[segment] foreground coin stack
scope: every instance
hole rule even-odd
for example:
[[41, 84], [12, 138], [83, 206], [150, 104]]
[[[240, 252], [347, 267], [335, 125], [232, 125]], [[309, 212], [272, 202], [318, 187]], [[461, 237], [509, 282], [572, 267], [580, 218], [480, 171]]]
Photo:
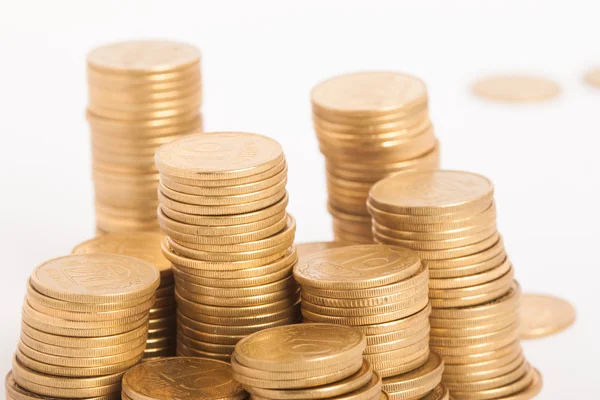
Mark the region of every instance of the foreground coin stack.
[[371, 220], [365, 205], [369, 190], [374, 183], [391, 174], [401, 171], [420, 169], [434, 169], [439, 167], [439, 149], [429, 117], [427, 89], [422, 81], [415, 77], [394, 72], [364, 72], [335, 77], [316, 86], [311, 93], [314, 127], [327, 164], [328, 206], [334, 221], [334, 233], [336, 240], [352, 243], [372, 243]]
[[73, 254], [95, 254], [99, 253], [120, 254], [136, 258], [148, 262], [158, 269], [160, 273], [160, 285], [156, 292], [156, 299], [149, 313], [148, 337], [144, 354], [144, 358], [175, 356], [176, 311], [174, 293], [174, 277], [170, 262], [162, 255], [161, 244], [164, 238], [163, 234], [152, 232], [136, 232], [134, 233], [109, 233], [82, 243], [73, 249]]
[[287, 180], [287, 166], [281, 146], [273, 140], [260, 135], [245, 133], [208, 133], [186, 136], [160, 148], [155, 157], [160, 176], [158, 219], [161, 227], [168, 236], [163, 245], [165, 256], [172, 262], [175, 279], [175, 295], [178, 313], [178, 354], [213, 358], [228, 361], [236, 343], [246, 335], [268, 327], [296, 323], [299, 319], [299, 290], [292, 276], [292, 270], [297, 258], [294, 246], [295, 221], [286, 211], [288, 197], [285, 187]]
[[371, 363], [363, 358], [362, 353], [366, 344], [364, 334], [354, 328], [328, 324], [302, 324], [267, 329], [249, 336], [237, 343], [231, 359], [235, 379], [241, 383], [254, 399], [324, 399], [328, 398], [378, 400], [381, 398], [381, 378], [373, 369]]
[[118, 399], [121, 389], [121, 379], [124, 372], [143, 358], [147, 336], [148, 314], [154, 302], [155, 291], [159, 284], [160, 273], [148, 263], [126, 256], [107, 254], [73, 255], [48, 261], [34, 270], [28, 283], [26, 300], [23, 306], [22, 332], [6, 388], [17, 398], [19, 393], [30, 392], [40, 396], [68, 398], [91, 398]]
[[156, 216], [158, 175], [154, 163], [154, 153], [159, 146], [185, 134], [202, 130], [202, 120], [199, 110], [201, 99], [200, 53], [195, 47], [181, 43], [165, 41], [136, 41], [107, 45], [93, 50], [88, 57], [89, 102], [87, 116], [90, 125], [96, 205], [96, 220], [98, 233], [158, 230]]
[[[384, 379], [410, 371], [425, 364], [430, 356], [429, 347], [429, 325], [428, 274], [415, 252], [389, 246], [371, 244], [367, 245], [356, 245], [321, 251], [300, 261], [294, 269], [294, 276], [302, 289], [302, 313], [305, 321], [331, 323], [353, 326], [365, 334], [367, 343], [364, 356]], [[429, 390], [433, 388], [440, 382], [436, 382]]]
[[[517, 393], [524, 398], [529, 398], [529, 387], [539, 381], [535, 371], [522, 356], [518, 337], [519, 331], [518, 312], [519, 296], [512, 267], [496, 228], [496, 213], [493, 197], [493, 185], [488, 179], [476, 174], [458, 171], [412, 171], [385, 178], [372, 187], [367, 205], [373, 218], [373, 232], [376, 242], [413, 249], [417, 253], [430, 272], [429, 291], [432, 307], [430, 348], [444, 358], [446, 369], [443, 380], [455, 399], [478, 399], [509, 396]], [[513, 299], [507, 307], [512, 309], [503, 314], [489, 313], [484, 310], [503, 308], [492, 306], [498, 302], [502, 303], [507, 296]]]
[[123, 377], [122, 400], [129, 400], [196, 399], [243, 400], [248, 397], [241, 384], [234, 380], [232, 376], [233, 372], [230, 364], [220, 361], [205, 358], [187, 357], [175, 357], [147, 361], [128, 370]]

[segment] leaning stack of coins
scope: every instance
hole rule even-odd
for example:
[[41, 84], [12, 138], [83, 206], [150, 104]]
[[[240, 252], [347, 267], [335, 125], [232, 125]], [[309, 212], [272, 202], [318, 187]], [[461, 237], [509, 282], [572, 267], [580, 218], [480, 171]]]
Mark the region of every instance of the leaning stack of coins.
[[439, 149], [429, 117], [427, 90], [424, 83], [416, 77], [392, 72], [364, 72], [335, 77], [316, 86], [311, 93], [314, 127], [318, 137], [321, 151], [326, 158], [329, 201], [328, 206], [334, 221], [334, 233], [336, 240], [352, 243], [372, 243], [371, 220], [365, 205], [370, 187], [376, 182], [392, 173], [409, 170], [439, 168]]
[[292, 270], [297, 258], [293, 243], [295, 231], [295, 221], [286, 211], [288, 196], [285, 188], [287, 180], [287, 166], [281, 146], [273, 140], [256, 134], [242, 133], [208, 133], [186, 136], [162, 147], [157, 151], [156, 162], [160, 175], [158, 219], [161, 227], [168, 236], [163, 244], [164, 255], [172, 262], [175, 279], [175, 295], [178, 312], [178, 354], [213, 358], [227, 361], [237, 342], [246, 335], [268, 327], [294, 323], [300, 319], [298, 287], [292, 276]]
[[154, 153], [159, 146], [185, 134], [201, 130], [202, 120], [199, 110], [201, 103], [200, 54], [196, 48], [188, 44], [165, 41], [135, 41], [107, 45], [93, 50], [88, 57], [89, 102], [87, 116], [91, 130], [91, 136], [96, 208], [96, 220], [98, 233], [158, 230], [156, 216], [158, 175], [154, 163]]
[[254, 399], [324, 399], [328, 398], [377, 400], [381, 399], [381, 377], [374, 371], [370, 362], [363, 358], [362, 353], [366, 344], [365, 336], [358, 329], [330, 324], [301, 324], [267, 329], [249, 336], [238, 342], [231, 359], [235, 379], [241, 383]]
[[245, 400], [248, 396], [241, 384], [235, 381], [232, 376], [233, 372], [230, 364], [212, 359], [189, 357], [173, 357], [146, 361], [128, 370], [123, 377], [122, 400], [154, 400], [177, 399], [208, 399], [231, 400]]
[[149, 263], [156, 267], [160, 273], [160, 285], [156, 292], [156, 300], [149, 313], [148, 338], [144, 354], [144, 358], [171, 356], [175, 355], [176, 309], [174, 295], [174, 278], [170, 262], [162, 255], [161, 244], [165, 235], [153, 232], [139, 232], [135, 233], [111, 233], [94, 238], [80, 244], [73, 249], [73, 254], [95, 254], [99, 253], [120, 254], [140, 259]]
[[[364, 356], [384, 379], [419, 368], [431, 357], [429, 350], [429, 328], [428, 271], [421, 263], [416, 253], [409, 250], [382, 245], [371, 244], [367, 245], [354, 245], [321, 251], [300, 261], [294, 269], [294, 276], [302, 289], [302, 312], [305, 321], [331, 323], [353, 326], [365, 334], [367, 343]], [[438, 385], [438, 381], [429, 390]]]
[[[455, 399], [493, 398], [513, 395], [529, 388], [537, 378], [535, 371], [522, 356], [518, 336], [518, 290], [513, 278], [513, 269], [496, 228], [496, 211], [493, 199], [493, 185], [488, 179], [476, 174], [458, 171], [414, 171], [399, 174], [386, 178], [374, 185], [369, 195], [368, 206], [373, 219], [374, 238], [377, 242], [409, 248], [418, 253], [430, 272], [429, 294], [432, 305], [431, 349], [442, 356], [447, 364], [443, 379]], [[491, 311], [488, 315], [488, 309], [504, 309], [504, 313]]]
[[126, 256], [109, 254], [70, 255], [48, 261], [35, 269], [28, 283], [27, 294], [23, 307], [22, 331], [17, 351], [13, 360], [11, 376], [17, 386], [10, 384], [14, 390], [30, 392], [40, 396], [71, 398], [95, 398], [118, 399], [121, 388], [121, 380], [123, 373], [143, 357], [147, 338], [149, 310], [154, 303], [155, 291], [159, 284], [160, 276], [158, 270], [146, 262]]

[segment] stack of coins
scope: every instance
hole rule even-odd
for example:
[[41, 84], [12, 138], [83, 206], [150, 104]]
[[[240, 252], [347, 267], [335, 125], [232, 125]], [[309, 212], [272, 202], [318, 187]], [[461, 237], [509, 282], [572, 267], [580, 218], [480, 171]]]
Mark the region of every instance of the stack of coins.
[[281, 146], [273, 140], [256, 134], [242, 133], [207, 133], [187, 136], [162, 147], [157, 151], [156, 162], [160, 175], [158, 219], [161, 227], [168, 236], [163, 244], [164, 255], [172, 262], [175, 279], [175, 295], [178, 312], [178, 354], [228, 360], [237, 342], [246, 335], [268, 327], [294, 323], [299, 320], [299, 291], [291, 273], [297, 258], [293, 243], [295, 231], [295, 221], [286, 211], [288, 197], [285, 187], [287, 179], [287, 166]]
[[128, 370], [123, 377], [122, 400], [129, 400], [196, 399], [244, 400], [249, 396], [242, 386], [232, 378], [233, 371], [230, 364], [212, 359], [189, 357], [173, 357], [146, 361]]
[[298, 259], [300, 262], [304, 259], [316, 253], [321, 251], [341, 247], [346, 245], [341, 242], [308, 242], [306, 243], [297, 244], [295, 245], [298, 255]]
[[162, 255], [161, 244], [165, 235], [153, 232], [138, 232], [136, 233], [111, 233], [100, 236], [80, 244], [73, 249], [73, 254], [95, 254], [99, 253], [120, 254], [140, 259], [149, 263], [156, 267], [160, 273], [160, 285], [156, 292], [156, 300], [149, 313], [149, 323], [148, 338], [144, 354], [145, 358], [172, 356], [175, 354], [176, 311], [174, 295], [174, 278], [170, 262]]
[[92, 153], [96, 208], [96, 220], [98, 233], [158, 230], [156, 216], [158, 175], [154, 163], [154, 153], [159, 146], [185, 134], [201, 130], [202, 122], [199, 110], [201, 99], [200, 53], [196, 48], [187, 44], [165, 41], [136, 41], [112, 44], [97, 48], [88, 55], [88, 67], [89, 101], [87, 116], [91, 130]]
[[442, 374], [444, 370], [444, 362], [440, 356], [432, 352], [426, 363], [420, 367], [409, 372], [391, 377], [383, 380], [383, 388], [388, 394], [390, 400], [421, 399], [449, 400], [449, 390], [445, 385], [441, 384]]
[[104, 254], [72, 255], [48, 261], [35, 269], [28, 283], [27, 294], [23, 307], [22, 331], [17, 351], [13, 360], [11, 377], [17, 385], [7, 385], [18, 391], [30, 392], [40, 396], [71, 398], [98, 398], [115, 399], [119, 398], [122, 374], [143, 357], [147, 336], [148, 317], [160, 279], [159, 273], [152, 265], [137, 259], [120, 255]]
[[249, 336], [238, 343], [231, 358], [234, 379], [240, 382], [251, 395], [253, 399], [323, 399], [327, 398], [346, 399], [366, 399], [380, 400], [382, 379], [373, 369], [371, 363], [364, 359], [362, 355], [366, 342], [364, 334], [354, 328], [328, 324], [302, 324], [268, 329]]
[[294, 269], [294, 276], [302, 289], [302, 313], [305, 321], [331, 323], [353, 326], [365, 334], [367, 343], [364, 355], [383, 379], [413, 370], [425, 364], [429, 358], [429, 328], [428, 272], [415, 253], [409, 250], [382, 245], [371, 244], [367, 245], [356, 245], [321, 251], [300, 261]]
[[335, 77], [317, 85], [311, 92], [314, 127], [318, 137], [321, 151], [326, 158], [329, 201], [328, 206], [333, 218], [334, 235], [337, 240], [353, 243], [372, 243], [371, 220], [365, 205], [369, 190], [374, 183], [389, 175], [400, 171], [437, 168], [439, 164], [439, 149], [429, 117], [427, 89], [424, 83], [416, 77], [392, 72], [363, 72]]
[[[513, 270], [496, 227], [496, 211], [493, 199], [493, 185], [487, 178], [472, 173], [457, 171], [412, 171], [386, 178], [374, 185], [369, 195], [368, 206], [373, 219], [374, 238], [377, 242], [409, 248], [418, 253], [430, 272], [429, 293], [433, 309], [430, 348], [444, 358], [446, 369], [443, 379], [455, 399], [493, 398], [513, 395], [529, 388], [534, 382], [541, 382], [536, 372], [523, 357], [518, 339], [518, 319], [519, 291], [513, 279]], [[488, 310], [504, 309], [503, 313]]]

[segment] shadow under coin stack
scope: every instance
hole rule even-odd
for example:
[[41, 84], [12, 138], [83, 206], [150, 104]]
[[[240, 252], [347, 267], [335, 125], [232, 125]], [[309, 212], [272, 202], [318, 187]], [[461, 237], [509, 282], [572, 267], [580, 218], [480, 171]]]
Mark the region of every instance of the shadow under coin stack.
[[380, 400], [382, 396], [381, 377], [374, 371], [372, 365], [361, 356], [366, 344], [364, 335], [359, 331], [350, 327], [328, 324], [301, 324], [267, 329], [249, 336], [238, 343], [231, 358], [234, 373], [233, 377], [251, 394], [251, 398], [256, 400], [269, 399], [285, 400], [304, 399], [353, 399]]
[[23, 308], [22, 332], [17, 351], [13, 360], [13, 369], [7, 380], [7, 391], [30, 392], [40, 396], [80, 399], [91, 398], [120, 399], [122, 374], [143, 357], [147, 337], [148, 313], [154, 302], [155, 291], [159, 284], [159, 272], [148, 263], [126, 256], [107, 254], [73, 255], [51, 260], [37, 267], [31, 275]]
[[185, 134], [201, 131], [202, 121], [200, 112], [201, 96], [200, 53], [196, 47], [183, 43], [164, 41], [134, 41], [112, 44], [97, 48], [88, 55], [88, 69], [89, 101], [87, 116], [91, 131], [93, 177], [95, 193], [97, 233], [158, 230], [156, 216], [158, 176], [154, 163], [154, 153], [159, 146]]
[[174, 294], [174, 278], [170, 262], [162, 255], [161, 244], [164, 238], [163, 234], [151, 232], [138, 232], [136, 233], [111, 233], [103, 235], [82, 243], [73, 249], [73, 254], [95, 254], [99, 253], [120, 254], [136, 258], [148, 262], [158, 269], [160, 273], [160, 285], [156, 292], [156, 300], [149, 313], [148, 338], [144, 354], [144, 358], [171, 356], [175, 355], [176, 312]]
[[426, 172], [406, 172], [384, 179], [373, 186], [369, 196], [368, 207], [373, 217], [374, 237], [377, 242], [409, 248], [418, 253], [430, 272], [429, 295], [432, 303], [430, 348], [444, 358], [446, 368], [442, 380], [456, 400], [509, 398], [530, 399], [541, 390], [541, 376], [525, 359], [519, 341], [519, 304], [520, 292], [513, 278], [513, 269], [496, 228], [496, 213], [493, 197], [493, 184], [486, 178], [476, 174], [458, 171], [430, 171]]
[[295, 221], [286, 211], [288, 197], [285, 187], [287, 180], [287, 166], [281, 146], [274, 140], [257, 134], [241, 133], [207, 133], [187, 136], [162, 147], [157, 151], [156, 161], [160, 176], [158, 219], [161, 227], [168, 236], [163, 245], [165, 256], [172, 262], [175, 279], [175, 296], [177, 304], [178, 334], [177, 347], [179, 355], [206, 357], [228, 361], [236, 343], [244, 336], [265, 328], [299, 322], [299, 290], [292, 276], [292, 269], [297, 260], [294, 246]]
[[248, 396], [241, 384], [235, 381], [232, 377], [233, 372], [230, 364], [220, 361], [205, 358], [187, 357], [176, 357], [172, 358], [160, 359], [146, 361], [130, 369], [123, 377], [123, 383], [122, 400], [154, 400], [177, 399], [208, 399], [231, 400], [245, 400]]
[[339, 76], [328, 80], [314, 87], [311, 94], [314, 127], [327, 165], [328, 207], [333, 217], [334, 236], [336, 240], [352, 243], [372, 243], [371, 220], [365, 205], [369, 190], [374, 183], [394, 172], [418, 169], [433, 169], [439, 167], [439, 149], [429, 117], [427, 89], [422, 81], [415, 77], [393, 72], [366, 72]]
[[[421, 263], [416, 253], [409, 250], [382, 245], [371, 244], [367, 245], [355, 245], [322, 251], [300, 260], [294, 270], [294, 277], [302, 287], [302, 312], [305, 322], [322, 322], [353, 326], [365, 334], [367, 345], [363, 354], [383, 379], [383, 387], [392, 399], [420, 398], [426, 396], [440, 384], [443, 363], [440, 357], [429, 351], [429, 335], [430, 327], [428, 318], [431, 310], [428, 298], [428, 271]], [[404, 380], [407, 373], [410, 378], [418, 375], [416, 379]]]

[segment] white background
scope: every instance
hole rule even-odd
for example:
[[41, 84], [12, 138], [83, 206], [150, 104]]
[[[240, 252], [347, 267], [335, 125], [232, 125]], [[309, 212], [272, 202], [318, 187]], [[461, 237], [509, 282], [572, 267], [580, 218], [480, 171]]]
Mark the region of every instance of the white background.
[[[581, 76], [590, 66], [600, 65], [598, 8], [595, 1], [366, 1], [140, 1], [28, 1], [0, 0], [0, 247], [2, 266], [0, 301], [1, 316], [0, 373], [8, 371], [19, 333], [20, 311], [27, 276], [37, 264], [49, 258], [69, 253], [73, 246], [93, 235], [94, 227], [88, 129], [83, 115], [86, 103], [85, 55], [92, 47], [111, 41], [141, 38], [171, 38], [199, 45], [203, 58], [206, 130], [250, 130], [274, 137], [283, 144], [290, 166], [290, 209], [298, 221], [297, 241], [331, 239], [330, 220], [325, 208], [324, 165], [311, 127], [309, 93], [314, 84], [332, 75], [359, 70], [384, 69], [413, 73], [424, 79], [429, 88], [432, 118], [442, 145], [442, 163], [445, 168], [472, 170], [488, 176], [495, 182], [500, 227], [520, 281], [525, 290], [556, 294], [570, 299], [578, 310], [578, 322], [571, 330], [551, 338], [524, 343], [528, 359], [543, 373], [545, 384], [541, 399], [573, 399], [597, 393], [600, 360], [598, 295], [600, 220], [600, 159], [598, 155], [600, 128], [600, 91], [584, 87]], [[564, 90], [559, 100], [533, 105], [504, 105], [475, 99], [468, 87], [478, 76], [496, 72], [528, 72], [554, 78]]]

